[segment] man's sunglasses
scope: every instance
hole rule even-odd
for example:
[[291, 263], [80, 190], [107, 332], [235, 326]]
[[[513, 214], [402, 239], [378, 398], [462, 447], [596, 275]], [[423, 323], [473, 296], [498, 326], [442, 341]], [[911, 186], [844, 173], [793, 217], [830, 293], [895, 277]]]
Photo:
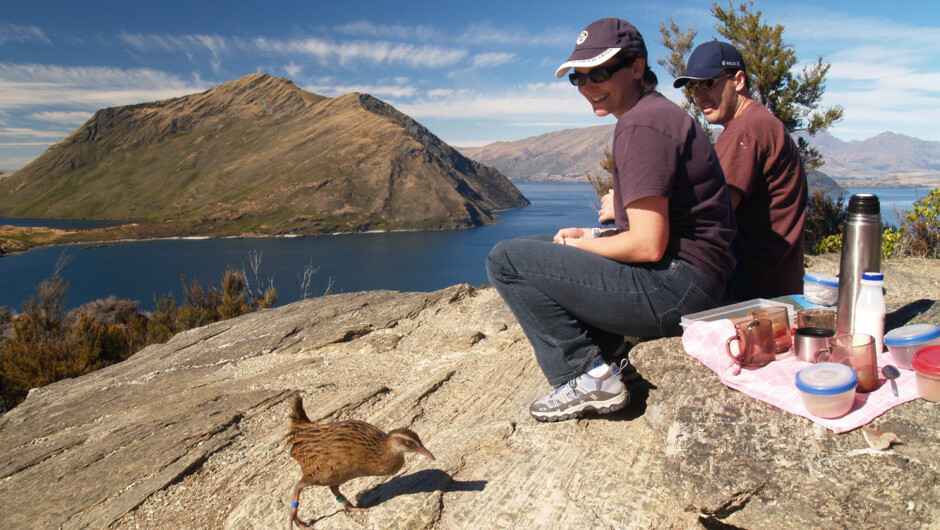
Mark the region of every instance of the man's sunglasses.
[[697, 81], [689, 81], [686, 86], [691, 92], [706, 91], [710, 90], [720, 81], [726, 78], [732, 77], [736, 73], [730, 73], [718, 77], [705, 79]]
[[588, 79], [595, 83], [601, 83], [610, 79], [614, 73], [628, 65], [626, 62], [622, 62], [611, 66], [595, 68], [586, 73], [583, 73], [575, 71], [569, 74], [569, 79], [572, 85], [580, 87], [585, 85]]

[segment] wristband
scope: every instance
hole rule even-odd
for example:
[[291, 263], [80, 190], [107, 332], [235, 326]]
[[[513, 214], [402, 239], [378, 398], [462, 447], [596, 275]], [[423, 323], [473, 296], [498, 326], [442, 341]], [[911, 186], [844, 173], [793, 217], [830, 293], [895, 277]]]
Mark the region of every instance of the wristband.
[[298, 508], [299, 506], [299, 502], [297, 501], [292, 501], [290, 504], [291, 508]]

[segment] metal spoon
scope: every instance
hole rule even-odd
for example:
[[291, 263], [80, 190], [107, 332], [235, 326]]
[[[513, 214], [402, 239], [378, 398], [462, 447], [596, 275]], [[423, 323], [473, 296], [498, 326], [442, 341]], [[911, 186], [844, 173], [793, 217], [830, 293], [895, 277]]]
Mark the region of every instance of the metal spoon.
[[887, 365], [882, 368], [882, 373], [888, 380], [889, 378], [892, 388], [893, 394], [898, 397], [898, 388], [895, 379], [900, 376], [900, 372], [895, 366], [891, 365]]

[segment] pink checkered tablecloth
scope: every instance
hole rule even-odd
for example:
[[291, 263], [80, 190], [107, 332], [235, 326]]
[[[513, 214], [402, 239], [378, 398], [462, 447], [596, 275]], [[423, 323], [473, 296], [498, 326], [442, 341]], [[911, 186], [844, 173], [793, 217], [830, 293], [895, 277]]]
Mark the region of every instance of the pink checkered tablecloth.
[[[870, 393], [857, 393], [853, 407], [848, 414], [840, 418], [830, 419], [819, 418], [809, 413], [803, 405], [800, 394], [795, 385], [796, 374], [810, 363], [797, 360], [792, 354], [757, 369], [741, 369], [727, 354], [725, 345], [727, 339], [736, 333], [731, 320], [718, 320], [709, 322], [694, 322], [685, 330], [682, 339], [685, 351], [717, 374], [725, 385], [784, 410], [807, 418], [837, 433], [847, 432], [868, 424], [888, 410], [900, 404], [919, 398], [914, 373], [909, 370], [900, 370], [901, 376], [896, 380], [900, 397], [894, 396], [889, 382], [882, 377], [880, 386]], [[879, 368], [891, 362], [889, 355], [883, 352], [878, 358]], [[731, 347], [737, 353], [735, 341]]]

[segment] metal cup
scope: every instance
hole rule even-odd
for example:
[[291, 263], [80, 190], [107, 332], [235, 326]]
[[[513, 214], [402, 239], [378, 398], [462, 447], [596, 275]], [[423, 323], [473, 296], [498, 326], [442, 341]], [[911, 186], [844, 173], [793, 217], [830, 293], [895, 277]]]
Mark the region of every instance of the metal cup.
[[815, 362], [816, 356], [821, 350], [826, 351], [829, 346], [829, 339], [835, 335], [834, 329], [829, 329], [821, 327], [798, 327], [794, 333], [794, 350], [795, 356], [798, 360], [811, 363]]
[[[775, 346], [773, 333], [774, 327], [771, 321], [766, 319], [755, 319], [748, 321], [738, 321], [735, 325], [736, 335], [726, 340], [726, 351], [733, 360], [743, 368], [756, 368], [766, 365], [775, 359]], [[739, 355], [735, 356], [731, 349], [731, 341], [739, 341]]]
[[773, 336], [775, 344], [775, 350], [778, 355], [787, 352], [791, 347], [790, 324], [789, 315], [786, 307], [782, 306], [774, 306], [755, 310], [748, 314], [756, 319], [766, 319], [772, 321], [773, 331]]

